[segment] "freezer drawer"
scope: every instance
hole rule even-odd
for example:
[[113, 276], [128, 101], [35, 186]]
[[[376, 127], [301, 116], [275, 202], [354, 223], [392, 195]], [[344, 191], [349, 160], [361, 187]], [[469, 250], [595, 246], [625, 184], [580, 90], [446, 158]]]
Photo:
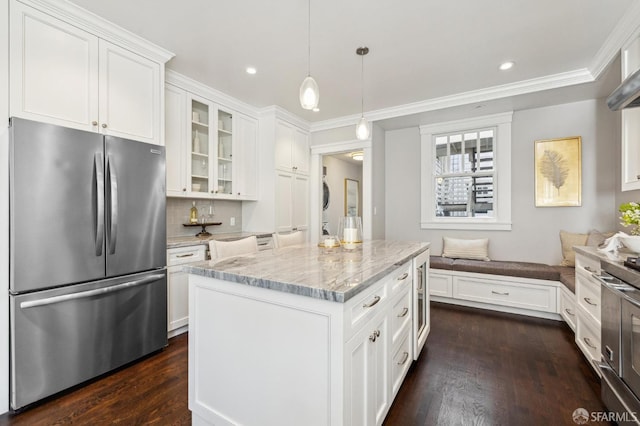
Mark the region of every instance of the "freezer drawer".
[[167, 346], [167, 290], [166, 269], [146, 273], [134, 274], [123, 277], [27, 294], [10, 296], [11, 322], [11, 405], [14, 410], [97, 376]]

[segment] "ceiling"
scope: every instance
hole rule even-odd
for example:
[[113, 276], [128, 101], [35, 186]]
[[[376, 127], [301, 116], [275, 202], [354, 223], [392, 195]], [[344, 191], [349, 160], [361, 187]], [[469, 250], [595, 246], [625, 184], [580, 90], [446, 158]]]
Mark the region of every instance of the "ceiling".
[[[397, 128], [411, 124], [428, 122], [445, 109], [467, 115], [470, 109], [488, 111], [543, 106], [556, 98], [563, 102], [605, 96], [619, 83], [619, 69], [607, 71], [630, 28], [629, 16], [638, 17], [634, 0], [459, 0], [455, 1], [439, 0], [311, 0], [311, 73], [320, 87], [320, 112], [303, 111], [298, 100], [299, 86], [308, 72], [308, 0], [260, 0], [226, 1], [198, 0], [71, 0], [76, 4], [175, 53], [168, 67], [253, 106], [262, 107], [277, 105], [323, 129], [332, 127], [341, 120], [352, 121], [361, 111], [361, 59], [354, 50], [365, 44], [371, 51], [364, 59], [364, 109], [366, 115], [386, 128]], [[498, 65], [507, 59], [517, 63], [510, 71], [498, 71]], [[258, 74], [250, 75], [245, 72], [247, 66], [255, 67]]]

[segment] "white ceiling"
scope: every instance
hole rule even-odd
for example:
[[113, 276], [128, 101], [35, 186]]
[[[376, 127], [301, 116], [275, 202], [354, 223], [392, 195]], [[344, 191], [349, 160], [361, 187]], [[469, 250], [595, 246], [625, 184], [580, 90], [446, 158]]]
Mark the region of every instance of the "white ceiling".
[[[167, 67], [256, 107], [277, 105], [308, 121], [328, 127], [338, 119], [360, 114], [361, 100], [360, 57], [355, 54], [356, 47], [367, 45], [371, 51], [364, 59], [364, 110], [386, 128], [398, 128], [410, 123], [430, 121], [436, 113], [430, 111], [451, 107], [463, 113], [471, 108], [490, 112], [497, 109], [539, 106], [558, 98], [566, 102], [593, 96], [605, 96], [619, 81], [619, 71], [604, 72], [632, 26], [624, 18], [638, 15], [633, 0], [402, 0], [311, 0], [311, 73], [320, 86], [320, 112], [303, 111], [298, 102], [298, 87], [307, 73], [307, 0], [180, 0], [71, 0], [77, 4], [175, 53]], [[506, 72], [498, 71], [498, 65], [505, 60], [514, 60], [517, 66]], [[255, 66], [259, 72], [252, 76], [245, 73], [246, 66]], [[396, 108], [410, 104], [415, 108]]]

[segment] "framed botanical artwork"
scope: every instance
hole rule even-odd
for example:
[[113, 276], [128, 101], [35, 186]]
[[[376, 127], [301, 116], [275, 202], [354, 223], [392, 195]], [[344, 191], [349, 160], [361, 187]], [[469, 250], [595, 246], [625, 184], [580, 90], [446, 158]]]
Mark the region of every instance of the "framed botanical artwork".
[[558, 139], [543, 140], [535, 141], [535, 207], [581, 206], [581, 137], [577, 136]]

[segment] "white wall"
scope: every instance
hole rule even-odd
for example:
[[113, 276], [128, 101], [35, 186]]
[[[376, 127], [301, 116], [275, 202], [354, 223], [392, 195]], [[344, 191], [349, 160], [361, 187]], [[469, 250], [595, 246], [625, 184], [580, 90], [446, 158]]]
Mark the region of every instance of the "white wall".
[[[616, 229], [617, 223], [615, 212], [617, 190], [616, 177], [619, 171], [617, 116], [606, 108], [604, 100], [599, 99], [515, 112], [512, 125], [512, 231], [480, 231], [420, 230], [420, 136], [418, 127], [386, 132], [386, 177], [385, 181], [386, 203], [386, 239], [431, 241], [433, 254], [441, 254], [443, 236], [463, 238], [489, 238], [490, 258], [501, 260], [517, 260], [558, 264], [562, 259], [558, 231], [585, 233], [594, 228], [603, 231]], [[568, 207], [538, 208], [534, 206], [534, 144], [536, 140], [558, 138], [568, 136], [582, 136], [582, 207]]]
[[327, 174], [325, 179], [330, 190], [330, 202], [327, 210], [323, 212], [323, 221], [329, 221], [328, 228], [331, 235], [336, 235], [340, 217], [345, 216], [344, 211], [344, 202], [345, 194], [344, 187], [346, 178], [356, 180], [360, 183], [359, 188], [359, 210], [362, 210], [362, 165], [350, 163], [337, 158], [333, 156], [323, 156], [323, 166], [326, 167]]
[[0, 249], [0, 413], [8, 411], [9, 395], [9, 309], [8, 293], [9, 273], [9, 222], [8, 153], [8, 134], [7, 130], [9, 113], [8, 72], [9, 66], [8, 62], [9, 54], [8, 48], [9, 42], [8, 26], [9, 20], [8, 15], [9, 9], [8, 0], [0, 0], [0, 200]]
[[372, 127], [372, 144], [373, 166], [372, 181], [372, 239], [385, 239], [385, 219], [386, 215], [385, 190], [385, 155], [386, 133], [382, 128], [374, 124]]

